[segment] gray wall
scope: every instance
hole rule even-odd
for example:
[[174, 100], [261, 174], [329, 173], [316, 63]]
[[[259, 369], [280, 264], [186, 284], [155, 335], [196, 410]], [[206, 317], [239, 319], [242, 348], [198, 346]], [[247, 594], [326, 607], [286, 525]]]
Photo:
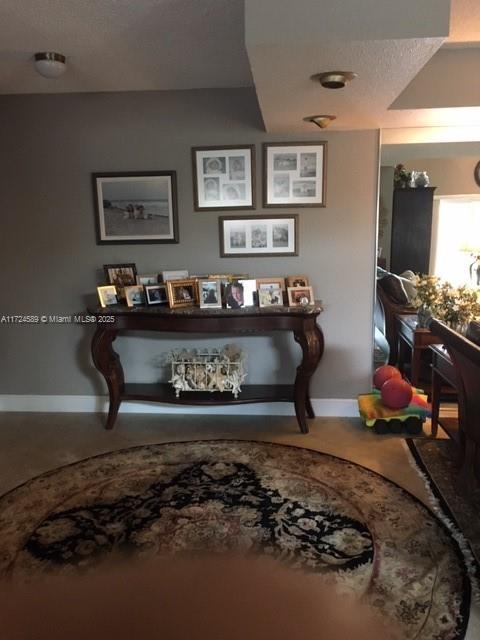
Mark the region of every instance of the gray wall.
[[[327, 208], [290, 210], [300, 214], [300, 256], [291, 258], [220, 259], [217, 224], [219, 212], [194, 213], [190, 146], [256, 143], [257, 159], [257, 212], [261, 214], [261, 142], [299, 138], [295, 136], [272, 136], [264, 133], [254, 92], [249, 89], [234, 90], [26, 96], [0, 97], [1, 168], [0, 211], [2, 216], [0, 314], [68, 314], [84, 310], [86, 298], [102, 280], [103, 263], [136, 262], [139, 274], [186, 267], [191, 272], [246, 272], [255, 277], [304, 273], [310, 276], [317, 298], [324, 300], [325, 310], [320, 319], [326, 342], [326, 352], [313, 382], [313, 398], [350, 398], [369, 387], [372, 345], [372, 310], [378, 142], [377, 131], [314, 133], [308, 138], [328, 140]], [[91, 364], [89, 348], [93, 328], [70, 325], [0, 325], [1, 357], [0, 394], [91, 395], [105, 392], [103, 382]], [[177, 170], [180, 244], [101, 246], [96, 245], [91, 178], [91, 172], [143, 170]], [[248, 338], [250, 381], [289, 379], [299, 358], [299, 349], [288, 336], [273, 337]], [[159, 373], [154, 360], [161, 353], [179, 341], [166, 342], [151, 335], [117, 340], [130, 380], [154, 380]]]

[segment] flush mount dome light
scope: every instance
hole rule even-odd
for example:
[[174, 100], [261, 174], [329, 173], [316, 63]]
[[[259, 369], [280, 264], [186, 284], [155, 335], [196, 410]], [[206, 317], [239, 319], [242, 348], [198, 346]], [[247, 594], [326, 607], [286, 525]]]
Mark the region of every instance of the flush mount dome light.
[[316, 115], [310, 116], [303, 118], [304, 121], [313, 123], [319, 127], [319, 128], [323, 129], [329, 126], [337, 117], [333, 115], [328, 115], [322, 114], [324, 115]]
[[330, 72], [325, 72], [316, 74], [310, 77], [313, 81], [318, 81], [324, 88], [333, 89], [345, 88], [346, 83], [356, 78], [357, 74], [353, 72], [347, 71], [332, 71]]
[[39, 74], [46, 78], [56, 78], [62, 75], [66, 69], [66, 59], [64, 55], [54, 52], [40, 52], [35, 54], [34, 61], [35, 68]]

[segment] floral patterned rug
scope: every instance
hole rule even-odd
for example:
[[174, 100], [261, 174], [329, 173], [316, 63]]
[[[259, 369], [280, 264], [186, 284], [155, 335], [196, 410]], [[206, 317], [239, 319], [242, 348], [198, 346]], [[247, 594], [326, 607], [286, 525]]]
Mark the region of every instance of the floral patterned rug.
[[396, 485], [369, 470], [336, 457], [301, 448], [249, 441], [201, 441], [143, 446], [102, 455], [60, 468], [30, 481], [0, 498], [0, 572], [3, 577], [18, 577], [50, 571], [65, 572], [86, 568], [115, 552], [135, 553], [141, 556], [206, 551], [217, 553], [238, 552], [265, 554], [293, 568], [315, 573], [345, 592], [368, 603], [384, 618], [400, 629], [402, 639], [453, 640], [465, 637], [470, 601], [470, 585], [459, 548], [444, 525], [416, 499]]

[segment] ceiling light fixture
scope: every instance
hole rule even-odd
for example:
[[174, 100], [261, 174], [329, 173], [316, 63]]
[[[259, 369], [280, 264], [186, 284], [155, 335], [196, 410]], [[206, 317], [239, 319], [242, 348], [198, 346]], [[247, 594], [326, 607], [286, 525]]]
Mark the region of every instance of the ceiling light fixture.
[[327, 128], [337, 117], [333, 115], [314, 115], [303, 118], [304, 121], [313, 123], [322, 129]]
[[54, 52], [40, 52], [35, 54], [34, 61], [35, 68], [39, 74], [46, 78], [52, 79], [61, 76], [66, 70], [66, 59], [64, 55]]
[[324, 88], [333, 89], [345, 88], [346, 83], [356, 78], [357, 74], [353, 72], [347, 71], [331, 71], [329, 72], [324, 72], [316, 74], [310, 77], [313, 81], [318, 81]]

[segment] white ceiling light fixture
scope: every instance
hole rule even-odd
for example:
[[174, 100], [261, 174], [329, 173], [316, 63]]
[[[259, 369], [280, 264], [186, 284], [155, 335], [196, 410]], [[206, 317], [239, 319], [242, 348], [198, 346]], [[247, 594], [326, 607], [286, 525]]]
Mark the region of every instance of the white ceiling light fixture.
[[310, 116], [303, 118], [304, 121], [313, 123], [317, 126], [322, 129], [327, 128], [337, 117], [333, 115], [328, 115], [322, 114], [324, 115], [316, 115]]
[[323, 88], [334, 89], [344, 88], [347, 83], [358, 77], [358, 74], [350, 71], [331, 71], [329, 72], [324, 72], [316, 74], [310, 77], [314, 81], [319, 81]]
[[54, 52], [40, 52], [35, 54], [34, 61], [35, 68], [39, 74], [46, 78], [51, 79], [59, 77], [66, 71], [66, 59], [64, 55]]

